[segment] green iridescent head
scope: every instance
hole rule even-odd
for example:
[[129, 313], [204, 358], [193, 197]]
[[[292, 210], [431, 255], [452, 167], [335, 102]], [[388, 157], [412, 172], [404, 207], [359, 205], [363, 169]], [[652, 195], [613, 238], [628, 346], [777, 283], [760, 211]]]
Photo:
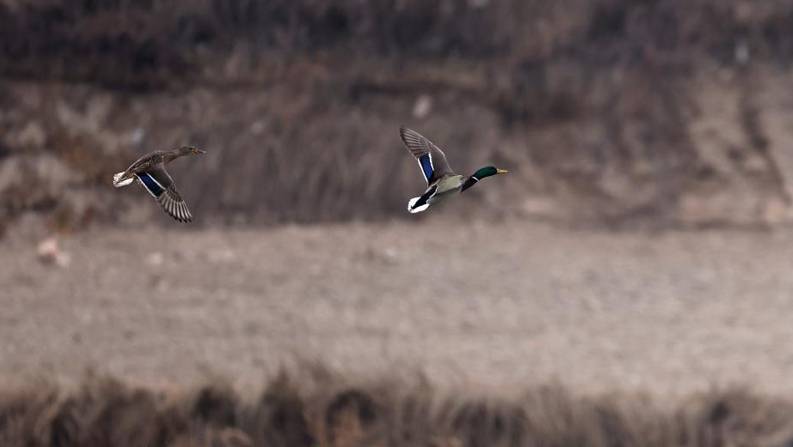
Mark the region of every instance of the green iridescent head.
[[487, 177], [499, 174], [504, 174], [508, 172], [507, 170], [494, 167], [495, 166], [487, 166], [479, 169], [471, 176], [480, 180]]

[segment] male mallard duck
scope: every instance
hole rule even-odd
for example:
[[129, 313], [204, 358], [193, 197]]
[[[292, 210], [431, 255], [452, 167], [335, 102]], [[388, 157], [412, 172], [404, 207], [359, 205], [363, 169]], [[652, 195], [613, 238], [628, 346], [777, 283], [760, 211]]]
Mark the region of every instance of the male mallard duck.
[[509, 171], [491, 166], [482, 167], [468, 177], [454, 173], [450, 167], [443, 151], [430, 141], [417, 132], [401, 126], [400, 135], [406, 147], [417, 160], [428, 186], [427, 190], [421, 196], [410, 199], [407, 210], [414, 214], [426, 210], [431, 204], [448, 197], [455, 192], [463, 192], [484, 178], [499, 174], [504, 174]]
[[186, 204], [177, 191], [172, 179], [165, 169], [166, 164], [181, 156], [190, 155], [204, 154], [204, 151], [191, 146], [184, 146], [170, 151], [156, 151], [137, 159], [127, 170], [113, 175], [113, 185], [118, 188], [128, 185], [136, 179], [158, 202], [165, 212], [180, 222], [188, 222], [192, 221], [192, 216]]

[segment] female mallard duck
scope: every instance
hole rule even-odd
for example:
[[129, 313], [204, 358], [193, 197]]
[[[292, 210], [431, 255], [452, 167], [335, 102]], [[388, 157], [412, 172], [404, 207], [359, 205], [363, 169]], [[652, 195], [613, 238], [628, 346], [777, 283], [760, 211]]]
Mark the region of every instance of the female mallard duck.
[[170, 151], [156, 151], [142, 157], [136, 161], [125, 171], [115, 174], [113, 178], [113, 185], [118, 188], [128, 185], [136, 179], [158, 202], [165, 212], [180, 222], [188, 222], [192, 221], [192, 216], [186, 204], [177, 191], [172, 179], [165, 169], [166, 164], [181, 156], [190, 155], [204, 154], [204, 151], [191, 146], [184, 146]]
[[425, 210], [432, 204], [448, 197], [455, 192], [462, 192], [474, 185], [485, 177], [506, 173], [509, 171], [491, 166], [482, 167], [468, 177], [454, 173], [450, 167], [443, 151], [430, 141], [415, 131], [401, 126], [400, 135], [406, 147], [417, 160], [428, 186], [427, 190], [421, 196], [410, 199], [407, 210], [412, 213], [417, 213]]

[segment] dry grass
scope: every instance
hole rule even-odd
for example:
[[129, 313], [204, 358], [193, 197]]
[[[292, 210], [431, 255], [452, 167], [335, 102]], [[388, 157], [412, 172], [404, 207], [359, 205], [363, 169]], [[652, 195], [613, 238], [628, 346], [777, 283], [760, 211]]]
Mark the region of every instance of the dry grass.
[[240, 0], [203, 0], [186, 3], [157, 0], [91, 0], [72, 2], [52, 0], [5, 0], [0, 2], [1, 74], [90, 81], [132, 87], [161, 85], [171, 77], [194, 77], [195, 69], [223, 56], [236, 45], [248, 46], [250, 57], [265, 60], [272, 54], [281, 56], [339, 50], [347, 57], [355, 54], [373, 57], [462, 58], [524, 64], [545, 64], [554, 60], [577, 59], [585, 63], [660, 64], [676, 67], [705, 55], [732, 64], [736, 40], [747, 41], [756, 56], [789, 56], [793, 51], [793, 38], [788, 31], [793, 4], [787, 0], [761, 5], [719, 0], [640, 2], [625, 0], [566, 0], [550, 4], [541, 0], [509, 0], [496, 2], [400, 0], [385, 0], [362, 3], [356, 0]]
[[[467, 173], [482, 163], [501, 163], [514, 171], [511, 191], [499, 191], [519, 211], [526, 193], [554, 196], [575, 218], [619, 222], [639, 217], [657, 222], [675, 219], [685, 194], [699, 187], [717, 189], [728, 183], [754, 185], [747, 195], [761, 202], [785, 193], [772, 157], [760, 168], [747, 169], [741, 163], [763, 153], [770, 139], [761, 124], [740, 130], [751, 138], [732, 159], [736, 178], [720, 179], [692, 137], [691, 123], [697, 114], [695, 74], [714, 68], [737, 77], [736, 87], [751, 97], [757, 90], [738, 49], [750, 48], [751, 61], [785, 68], [793, 52], [793, 34], [789, 33], [793, 2], [690, 1], [568, 0], [441, 1], [265, 0], [172, 2], [157, 0], [5, 0], [0, 3], [0, 103], [11, 112], [0, 119], [0, 159], [33, 150], [6, 135], [20, 134], [32, 120], [42, 120], [46, 138], [33, 149], [73, 160], [85, 160], [113, 145], [117, 148], [67, 187], [54, 187], [55, 195], [25, 201], [27, 207], [50, 212], [66, 207], [63, 189], [105, 186], [107, 172], [118, 170], [140, 152], [189, 142], [222, 151], [211, 167], [191, 167], [191, 174], [204, 182], [184, 190], [196, 214], [218, 219], [260, 222], [377, 219], [404, 215], [405, 199], [421, 188], [416, 170], [393, 168], [408, 165], [394, 132], [401, 124], [416, 125], [454, 153], [454, 166]], [[53, 116], [60, 101], [79, 111], [110, 98], [108, 117], [80, 128]], [[12, 218], [22, 212], [11, 201], [16, 192], [0, 192], [0, 219]], [[90, 215], [113, 221], [117, 196], [103, 198]], [[29, 91], [15, 96], [18, 80], [39, 82], [41, 102], [26, 101]], [[424, 94], [433, 100], [432, 113], [426, 117], [413, 116], [415, 101]], [[146, 138], [135, 147], [125, 137], [135, 126], [145, 131]], [[42, 179], [31, 176], [19, 184], [41, 183]]]
[[313, 374], [283, 374], [270, 382], [258, 396], [244, 398], [223, 384], [207, 385], [183, 396], [130, 387], [110, 379], [91, 377], [77, 391], [63, 392], [54, 387], [24, 390], [4, 390], [0, 395], [0, 444], [7, 447], [59, 446], [122, 447], [188, 446], [237, 447], [258, 445], [275, 446], [422, 446], [445, 447], [470, 446], [685, 446], [783, 446], [793, 442], [792, 404], [756, 396], [744, 391], [725, 391], [690, 397], [672, 409], [664, 409], [643, 397], [576, 397], [557, 387], [532, 389], [508, 398], [439, 394], [426, 384], [397, 381], [349, 383], [325, 373]]

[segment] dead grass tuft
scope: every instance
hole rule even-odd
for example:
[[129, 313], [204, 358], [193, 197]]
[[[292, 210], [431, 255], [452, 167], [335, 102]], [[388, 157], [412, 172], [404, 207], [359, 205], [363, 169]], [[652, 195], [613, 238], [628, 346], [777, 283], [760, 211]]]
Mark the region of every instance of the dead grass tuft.
[[770, 446], [788, 445], [793, 439], [792, 403], [758, 396], [743, 390], [716, 391], [682, 400], [673, 408], [662, 407], [643, 396], [576, 397], [558, 386], [535, 388], [508, 399], [439, 394], [426, 384], [414, 386], [401, 381], [351, 384], [331, 376], [308, 378], [300, 374], [282, 374], [254, 398], [242, 398], [225, 385], [207, 385], [188, 395], [180, 397], [128, 386], [114, 380], [91, 377], [76, 391], [67, 392], [53, 388], [3, 391], [0, 395], [0, 445], [11, 447], [78, 446], [246, 447], [256, 445], [279, 446], [432, 446], [436, 447], [541, 445], [550, 447], [579, 446]]

